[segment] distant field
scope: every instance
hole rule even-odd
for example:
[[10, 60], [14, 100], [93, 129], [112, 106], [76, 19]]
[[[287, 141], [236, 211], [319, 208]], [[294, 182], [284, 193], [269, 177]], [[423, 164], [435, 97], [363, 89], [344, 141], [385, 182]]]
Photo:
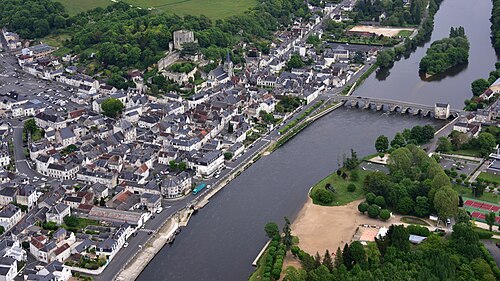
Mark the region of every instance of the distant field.
[[367, 26], [359, 25], [354, 27], [349, 30], [349, 31], [356, 32], [368, 32], [373, 33], [377, 35], [381, 35], [389, 37], [393, 37], [398, 35], [401, 36], [409, 36], [414, 30], [414, 28], [399, 28], [389, 27]]
[[[258, 0], [124, 0], [126, 3], [146, 9], [151, 7], [155, 10], [170, 12], [182, 15], [190, 14], [191, 15], [199, 15], [203, 14], [214, 20], [231, 16], [236, 14], [240, 14], [256, 4]], [[69, 14], [74, 15], [80, 12], [88, 10], [97, 7], [105, 7], [113, 3], [111, 0], [57, 0], [65, 6]]]

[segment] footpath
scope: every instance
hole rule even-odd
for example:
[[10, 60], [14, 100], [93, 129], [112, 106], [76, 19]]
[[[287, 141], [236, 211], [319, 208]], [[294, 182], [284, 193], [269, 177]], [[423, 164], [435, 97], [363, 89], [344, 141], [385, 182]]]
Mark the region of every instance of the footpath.
[[177, 229], [181, 226], [185, 226], [190, 218], [192, 211], [184, 209], [170, 216], [162, 226], [144, 246], [141, 250], [137, 252], [118, 274], [114, 279], [117, 281], [134, 281], [148, 264], [155, 256], [174, 236]]

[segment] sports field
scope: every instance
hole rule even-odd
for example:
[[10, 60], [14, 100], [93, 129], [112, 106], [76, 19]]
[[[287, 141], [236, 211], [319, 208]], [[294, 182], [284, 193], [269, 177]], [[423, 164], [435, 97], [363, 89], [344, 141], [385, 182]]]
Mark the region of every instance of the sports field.
[[[473, 219], [485, 222], [486, 215], [490, 212], [498, 213], [499, 210], [500, 212], [500, 206], [486, 202], [475, 199], [463, 198], [464, 202], [464, 207], [471, 215]], [[500, 217], [496, 216], [496, 223], [500, 225]]]
[[[125, 0], [123, 1], [134, 6], [140, 7], [144, 9], [150, 9], [158, 11], [164, 11], [174, 13], [180, 15], [184, 15], [188, 14], [193, 15], [205, 15], [213, 20], [228, 17], [236, 14], [240, 14], [256, 4], [258, 0]], [[56, 0], [64, 5], [68, 13], [71, 15], [97, 7], [105, 7], [113, 3], [111, 0]]]

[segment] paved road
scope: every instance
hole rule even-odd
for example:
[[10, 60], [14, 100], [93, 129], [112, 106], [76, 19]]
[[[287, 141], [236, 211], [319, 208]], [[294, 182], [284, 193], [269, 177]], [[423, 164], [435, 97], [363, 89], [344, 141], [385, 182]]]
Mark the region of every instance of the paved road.
[[155, 218], [145, 223], [144, 230], [137, 231], [136, 237], [132, 236], [126, 241], [130, 244], [127, 248], [123, 248], [118, 252], [102, 274], [94, 277], [95, 281], [107, 281], [112, 280], [115, 276], [132, 257], [145, 245], [151, 236], [147, 230], [151, 230], [156, 231], [168, 217], [184, 207], [189, 198], [177, 201], [163, 201], [164, 210], [159, 214], [155, 214]]

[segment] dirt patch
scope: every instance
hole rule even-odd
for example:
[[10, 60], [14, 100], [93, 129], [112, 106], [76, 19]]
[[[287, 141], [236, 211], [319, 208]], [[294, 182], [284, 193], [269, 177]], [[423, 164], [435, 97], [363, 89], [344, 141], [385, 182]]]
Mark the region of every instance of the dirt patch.
[[413, 32], [415, 30], [412, 28], [395, 28], [385, 27], [369, 26], [357, 25], [359, 26], [355, 26], [348, 31], [355, 32], [368, 32], [373, 33], [377, 35], [382, 35], [388, 37], [393, 37], [398, 35], [400, 31], [406, 30], [409, 31]]
[[393, 217], [386, 222], [376, 219], [372, 219], [367, 216], [360, 213], [357, 209], [358, 204], [364, 200], [358, 200], [343, 206], [326, 207], [313, 204], [310, 197], [291, 226], [292, 231], [292, 235], [299, 237], [299, 247], [313, 256], [318, 251], [322, 256], [327, 248], [333, 255], [339, 247], [343, 248], [344, 244], [351, 242], [358, 226], [364, 224], [383, 226], [387, 227], [394, 223], [399, 223], [399, 217]]

